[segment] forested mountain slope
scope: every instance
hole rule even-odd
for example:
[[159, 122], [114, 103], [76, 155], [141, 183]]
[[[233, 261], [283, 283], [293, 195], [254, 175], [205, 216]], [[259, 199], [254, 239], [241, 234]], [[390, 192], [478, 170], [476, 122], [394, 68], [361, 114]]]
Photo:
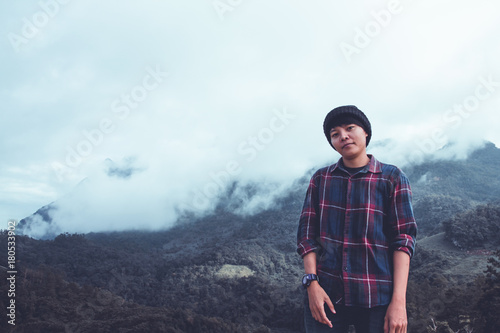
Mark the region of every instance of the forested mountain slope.
[[[185, 214], [172, 229], [153, 232], [132, 231], [78, 235], [62, 234], [51, 240], [37, 240], [21, 235], [16, 240], [19, 290], [16, 332], [151, 332], [302, 332], [302, 291], [300, 284], [303, 269], [301, 260], [294, 250], [298, 219], [310, 174], [297, 181], [292, 191], [280, 199], [273, 208], [251, 216], [238, 216], [220, 206], [215, 213], [200, 219]], [[490, 144], [463, 161], [443, 161], [427, 163], [404, 170], [412, 182], [415, 212], [419, 226], [417, 249], [412, 265], [408, 295], [409, 332], [434, 332], [451, 327], [454, 331], [474, 328], [474, 332], [491, 332], [492, 314], [500, 305], [496, 301], [499, 279], [495, 274], [494, 261], [488, 263], [488, 258], [495, 258], [495, 250], [500, 247], [497, 238], [500, 224], [499, 185], [495, 172], [500, 160], [500, 150]], [[0, 305], [5, 308], [7, 280], [2, 278]], [[0, 239], [0, 247], [7, 248], [5, 232]], [[2, 317], [1, 328], [9, 327]], [[483, 272], [489, 264], [490, 276]]]

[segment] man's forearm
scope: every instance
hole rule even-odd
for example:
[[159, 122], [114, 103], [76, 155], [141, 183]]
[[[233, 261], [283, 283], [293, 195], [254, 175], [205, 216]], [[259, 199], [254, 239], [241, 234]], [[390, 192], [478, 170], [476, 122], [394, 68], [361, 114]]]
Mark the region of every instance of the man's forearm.
[[317, 274], [316, 259], [316, 253], [314, 252], [310, 252], [303, 257], [303, 258], [305, 274]]
[[395, 251], [393, 255], [394, 272], [393, 281], [393, 293], [392, 300], [398, 302], [406, 303], [406, 294], [408, 278], [409, 274], [410, 258], [408, 254], [402, 251]]
[[402, 251], [395, 251], [393, 255], [393, 290], [392, 299], [387, 309], [386, 315], [384, 319], [384, 333], [392, 333], [396, 332], [407, 333], [407, 328], [406, 297], [407, 282], [408, 280], [410, 258], [408, 254]]

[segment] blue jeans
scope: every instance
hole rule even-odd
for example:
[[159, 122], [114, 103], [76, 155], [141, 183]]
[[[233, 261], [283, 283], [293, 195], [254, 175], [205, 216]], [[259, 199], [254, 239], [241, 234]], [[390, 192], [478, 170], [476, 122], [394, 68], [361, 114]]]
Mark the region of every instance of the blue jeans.
[[325, 306], [326, 313], [333, 326], [332, 328], [315, 320], [311, 314], [308, 302], [306, 300], [305, 305], [305, 323], [306, 333], [348, 333], [349, 329], [349, 325], [354, 325], [357, 333], [383, 333], [385, 315], [388, 306], [379, 306], [371, 308], [353, 307], [341, 305], [339, 304], [335, 305], [336, 314], [334, 314]]

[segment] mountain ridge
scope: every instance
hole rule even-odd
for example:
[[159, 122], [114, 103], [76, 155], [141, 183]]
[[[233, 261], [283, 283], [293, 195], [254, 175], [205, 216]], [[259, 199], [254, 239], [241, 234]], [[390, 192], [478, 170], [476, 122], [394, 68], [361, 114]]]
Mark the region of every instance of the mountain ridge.
[[[162, 324], [167, 332], [300, 332], [302, 328], [302, 301], [305, 294], [299, 283], [303, 272], [302, 262], [296, 251], [295, 239], [298, 221], [308, 182], [307, 175], [297, 181], [286, 196], [281, 197], [272, 208], [253, 215], [239, 215], [220, 206], [210, 215], [197, 217], [187, 212], [169, 230], [149, 231], [121, 231], [81, 234], [60, 234], [51, 239], [39, 240], [19, 235], [16, 240], [20, 271], [29, 272], [23, 286], [27, 292], [19, 298], [20, 303], [31, 304], [29, 299], [36, 300], [34, 308], [24, 307], [26, 332], [36, 324], [40, 327], [51, 328], [79, 324], [83, 327], [94, 327], [80, 315], [72, 319], [57, 312], [60, 319], [45, 313], [58, 306], [65, 312], [90, 311], [105, 333], [129, 328], [127, 306], [135, 307], [140, 315], [134, 317], [134, 327], [145, 328], [159, 310], [171, 315], [177, 309], [178, 321], [167, 315]], [[411, 332], [426, 332], [432, 318], [444, 322], [455, 331], [464, 327], [457, 316], [468, 316], [480, 323], [481, 315], [474, 307], [484, 293], [481, 277], [490, 257], [498, 247], [492, 244], [486, 253], [479, 243], [469, 249], [456, 247], [445, 227], [450, 220], [467, 230], [468, 222], [476, 216], [491, 216], [500, 206], [494, 199], [500, 197], [494, 181], [500, 150], [495, 147], [486, 146], [468, 161], [433, 161], [425, 167], [421, 165], [404, 169], [412, 182], [415, 212], [419, 228], [416, 253], [413, 259], [408, 290], [408, 313]], [[470, 170], [466, 175], [474, 174], [478, 161], [484, 164], [481, 175], [488, 179], [489, 192], [485, 193], [479, 188], [484, 185], [481, 177], [463, 179], [449, 172], [452, 165], [458, 170]], [[37, 279], [61, 285], [61, 293], [55, 287], [42, 295], [46, 301], [39, 299], [35, 288]], [[97, 304], [106, 296], [100, 292], [109, 293], [115, 301], [109, 303], [111, 312], [95, 306], [89, 310], [88, 304]], [[222, 274], [229, 266], [251, 274], [236, 274], [231, 277]], [[470, 247], [469, 232], [457, 234], [459, 243]], [[500, 225], [500, 221], [481, 219], [485, 229]], [[100, 320], [110, 312], [114, 319], [110, 325]], [[6, 237], [0, 237], [0, 246], [6, 246]], [[63, 297], [74, 299], [74, 304], [64, 301]], [[83, 297], [87, 300], [85, 304], [77, 301]], [[152, 317], [147, 315], [148, 309], [155, 313]]]
[[[500, 177], [496, 177], [495, 171], [500, 162], [500, 149], [490, 142], [486, 142], [484, 146], [472, 152], [466, 160], [429, 160], [417, 165], [408, 166], [403, 169], [411, 181], [414, 200], [414, 206], [418, 216], [424, 219], [422, 226], [424, 231], [428, 230], [425, 211], [419, 212], [419, 205], [428, 200], [439, 200], [443, 205], [447, 201], [453, 200], [459, 202], [454, 208], [457, 213], [480, 204], [500, 199]], [[40, 239], [52, 239], [64, 231], [58, 226], [52, 223], [51, 214], [58, 209], [58, 202], [56, 201], [42, 207], [30, 216], [20, 220], [17, 227], [19, 234], [32, 235], [36, 229], [46, 229], [45, 233], [36, 236]], [[289, 188], [289, 193], [285, 193], [274, 200], [276, 208], [293, 203], [294, 207], [301, 205], [309, 178], [316, 169], [312, 168], [305, 175], [295, 180], [294, 185]], [[240, 200], [235, 200], [232, 194], [239, 185], [233, 182], [218, 199], [217, 205], [220, 211], [229, 202], [231, 211], [237, 211], [239, 205], [245, 204]], [[241, 187], [240, 191], [245, 193], [245, 198], [250, 199], [259, 194], [255, 189], [259, 184], [248, 184]], [[194, 219], [199, 218], [189, 212], [183, 212], [178, 219], [177, 224], [188, 219]], [[484, 183], [482, 179], [489, 179]]]

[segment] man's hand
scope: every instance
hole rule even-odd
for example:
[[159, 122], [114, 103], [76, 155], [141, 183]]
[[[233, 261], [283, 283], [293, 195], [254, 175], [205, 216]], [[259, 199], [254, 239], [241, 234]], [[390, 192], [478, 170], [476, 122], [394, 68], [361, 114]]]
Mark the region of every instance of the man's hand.
[[384, 321], [384, 333], [407, 333], [407, 315], [406, 311], [405, 302], [400, 302], [394, 301], [389, 304]]
[[332, 323], [327, 317], [324, 307], [325, 302], [332, 312], [332, 313], [336, 313], [333, 304], [328, 296], [324, 290], [317, 281], [312, 281], [310, 285], [307, 289], [309, 302], [309, 305], [313, 318], [320, 323], [325, 324], [332, 328]]

